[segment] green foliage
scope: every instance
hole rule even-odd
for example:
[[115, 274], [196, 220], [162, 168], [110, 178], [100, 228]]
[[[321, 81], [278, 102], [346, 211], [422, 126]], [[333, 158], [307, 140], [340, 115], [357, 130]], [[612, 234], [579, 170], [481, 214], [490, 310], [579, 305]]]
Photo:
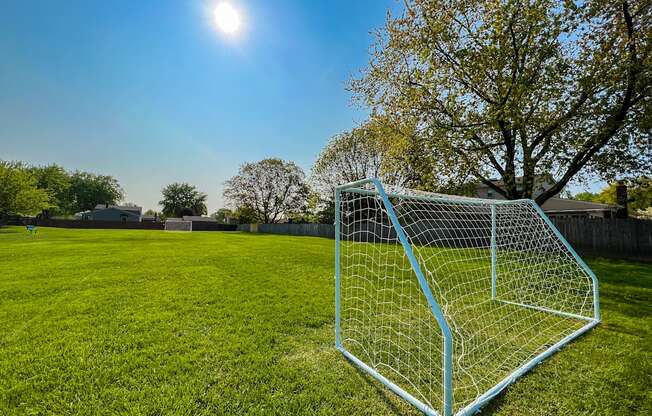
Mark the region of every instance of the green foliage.
[[305, 179], [305, 174], [294, 162], [273, 158], [269, 158], [253, 163], [245, 163], [241, 166], [237, 175], [226, 181], [223, 193], [225, 198], [237, 211], [242, 210], [265, 223], [275, 223], [294, 214], [299, 213], [305, 210], [309, 189]]
[[20, 163], [0, 161], [0, 218], [7, 215], [34, 215], [50, 206], [50, 195], [45, 190], [37, 188], [38, 180], [30, 170]]
[[[652, 155], [647, 149], [651, 140], [652, 110], [652, 20], [647, 2], [599, 0], [586, 3], [562, 0], [508, 1], [478, 0], [407, 0], [405, 14], [389, 17], [385, 29], [379, 33], [370, 65], [360, 79], [352, 81], [351, 88], [361, 102], [394, 124], [415, 126], [415, 159], [434, 159], [435, 175], [448, 179], [467, 172], [511, 200], [532, 196], [536, 176], [552, 173], [557, 183], [537, 198], [539, 204], [561, 191], [570, 180], [590, 176], [612, 179], [618, 176], [641, 173], [652, 165]], [[500, 188], [488, 179], [501, 177], [506, 187]], [[524, 177], [521, 188], [516, 182], [519, 176]]]
[[87, 172], [76, 171], [70, 175], [70, 185], [67, 192], [66, 200], [67, 211], [73, 213], [85, 211], [94, 209], [97, 204], [115, 204], [124, 198], [124, 193], [117, 180], [111, 176], [105, 175], [100, 175]]
[[[635, 179], [631, 179], [622, 181], [627, 186], [628, 196], [628, 209], [633, 212], [640, 211], [645, 211], [652, 206], [652, 179], [643, 176]], [[616, 191], [618, 184], [615, 182], [602, 189], [599, 193], [583, 192], [578, 194], [573, 197], [574, 199], [609, 204], [617, 204]]]
[[[21, 227], [0, 229], [0, 253], [9, 252], [13, 255], [0, 257], [0, 316], [4, 317], [0, 347], [0, 415], [56, 414], [95, 415], [100, 408], [103, 414], [197, 415], [423, 415], [350, 363], [334, 347], [333, 240], [319, 238], [237, 233], [171, 233], [137, 230], [72, 230], [42, 227], [34, 238]], [[587, 259], [600, 280], [603, 322], [515, 383], [479, 414], [486, 416], [539, 416], [598, 415], [647, 416], [652, 414], [649, 377], [652, 372], [652, 270], [648, 264], [598, 259]]]
[[180, 217], [183, 210], [188, 209], [192, 210], [194, 215], [202, 215], [207, 213], [206, 203], [207, 195], [197, 190], [196, 187], [187, 183], [173, 183], [163, 188], [162, 192], [163, 198], [159, 203], [163, 208], [162, 213], [168, 217]]
[[236, 208], [233, 212], [234, 218], [238, 224], [243, 224], [260, 223], [265, 222], [258, 211], [251, 207], [246, 205], [244, 205]]
[[162, 222], [164, 222], [165, 221], [167, 217], [161, 213], [156, 211], [152, 209], [147, 209], [143, 214], [143, 216], [150, 216], [155, 217], [157, 221]]
[[21, 165], [35, 178], [37, 187], [46, 192], [49, 198], [49, 204], [43, 215], [49, 216], [56, 215], [69, 215], [79, 212], [93, 209], [96, 205], [105, 203], [114, 204], [120, 201], [123, 197], [123, 191], [116, 179], [107, 175], [98, 175], [86, 172], [68, 172], [62, 167], [55, 164], [43, 166], [33, 166]]
[[[322, 199], [322, 204], [332, 204], [335, 186], [367, 178], [377, 178], [387, 185], [403, 186], [421, 190], [445, 193], [467, 195], [474, 186], [473, 178], [468, 171], [459, 170], [443, 175], [446, 168], [445, 163], [418, 133], [415, 126], [411, 123], [375, 114], [367, 122], [351, 130], [334, 136], [320, 153], [313, 167], [311, 180]], [[327, 214], [321, 221], [334, 214]]]
[[312, 168], [311, 179], [315, 187], [324, 199], [329, 200], [333, 199], [335, 187], [350, 182], [367, 178], [381, 178], [383, 174], [384, 149], [377, 137], [365, 126], [360, 127], [334, 136], [320, 153]]
[[219, 209], [211, 215], [211, 217], [216, 219], [219, 223], [224, 224], [230, 223], [229, 221], [236, 219], [234, 212], [227, 208], [222, 208], [220, 209]]
[[[640, 177], [638, 178], [625, 181], [625, 183], [628, 187], [628, 206], [631, 211], [645, 211], [652, 207], [652, 178], [646, 177]], [[615, 198], [615, 187], [614, 189], [614, 200]]]
[[73, 206], [72, 195], [69, 191], [71, 183], [71, 175], [62, 167], [55, 164], [44, 166], [35, 166], [29, 168], [30, 172], [34, 175], [37, 180], [37, 187], [47, 191], [50, 196], [50, 206], [47, 210], [47, 216], [74, 213]]
[[584, 201], [596, 201], [597, 199], [597, 195], [599, 194], [588, 192], [590, 191], [585, 191], [572, 196], [572, 200], [573, 199]]

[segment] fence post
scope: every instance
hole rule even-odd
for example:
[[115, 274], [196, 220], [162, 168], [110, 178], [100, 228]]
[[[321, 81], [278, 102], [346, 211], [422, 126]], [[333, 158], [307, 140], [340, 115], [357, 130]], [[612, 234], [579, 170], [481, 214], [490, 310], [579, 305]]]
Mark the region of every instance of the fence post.
[[496, 206], [492, 204], [491, 209], [491, 271], [491, 289], [492, 299], [496, 299]]

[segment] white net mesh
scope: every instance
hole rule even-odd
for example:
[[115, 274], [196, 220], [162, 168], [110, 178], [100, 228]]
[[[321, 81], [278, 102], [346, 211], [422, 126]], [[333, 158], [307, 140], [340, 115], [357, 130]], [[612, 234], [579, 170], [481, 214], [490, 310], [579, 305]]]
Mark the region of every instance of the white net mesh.
[[[524, 201], [497, 204], [493, 201], [391, 190], [390, 201], [423, 273], [452, 333], [453, 414], [477, 401], [481, 395], [546, 349], [583, 327], [593, 316], [593, 281], [530, 202]], [[342, 347], [417, 399], [443, 414], [443, 333], [431, 310], [381, 198], [368, 189], [364, 192], [349, 188], [340, 193], [340, 310]], [[492, 291], [492, 240], [495, 241], [495, 287]], [[495, 231], [492, 239], [492, 217]]]
[[165, 223], [165, 231], [192, 231], [192, 221], [176, 220], [172, 220], [168, 219]]

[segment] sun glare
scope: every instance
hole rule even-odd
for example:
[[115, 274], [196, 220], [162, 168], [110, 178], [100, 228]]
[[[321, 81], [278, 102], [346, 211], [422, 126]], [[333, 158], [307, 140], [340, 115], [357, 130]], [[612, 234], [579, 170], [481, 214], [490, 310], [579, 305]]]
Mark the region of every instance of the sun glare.
[[225, 33], [230, 34], [237, 32], [240, 26], [241, 22], [240, 17], [238, 12], [230, 3], [226, 2], [221, 2], [215, 7], [214, 14], [215, 20], [217, 25], [219, 29]]

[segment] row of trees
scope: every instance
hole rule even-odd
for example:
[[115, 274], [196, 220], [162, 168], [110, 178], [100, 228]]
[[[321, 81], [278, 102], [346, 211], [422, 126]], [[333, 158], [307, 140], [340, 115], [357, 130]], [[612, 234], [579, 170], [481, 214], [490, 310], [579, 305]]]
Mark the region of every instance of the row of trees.
[[[390, 16], [372, 48], [372, 58], [362, 76], [351, 81], [350, 88], [359, 103], [370, 109], [371, 119], [362, 126], [362, 136], [369, 132], [381, 146], [386, 162], [385, 172], [400, 173], [396, 179], [412, 187], [432, 190], [453, 187], [470, 182], [482, 182], [508, 199], [531, 198], [536, 177], [545, 174], [555, 178], [553, 186], [535, 199], [540, 204], [558, 193], [571, 181], [597, 178], [610, 181], [623, 176], [634, 177], [647, 172], [652, 164], [652, 37], [652, 5], [648, 2], [629, 0], [598, 0], [587, 2], [556, 0], [513, 1], [463, 0], [405, 0], [405, 13], [397, 17]], [[490, 179], [500, 177], [503, 187]]]
[[[652, 179], [647, 177], [639, 177], [639, 178], [620, 181], [627, 186], [628, 200], [628, 209], [634, 216], [645, 217], [645, 218], [652, 217]], [[597, 193], [587, 192], [579, 193], [571, 197], [574, 199], [609, 204], [618, 204], [616, 188], [619, 184], [614, 182], [610, 184]]]
[[70, 172], [55, 164], [44, 166], [32, 166], [19, 162], [0, 161], [0, 217], [8, 215], [28, 215], [41, 214], [45, 216], [62, 215], [69, 215], [79, 212], [92, 209], [99, 203], [108, 203], [113, 204], [119, 201], [125, 196], [117, 180], [110, 176], [78, 171]]
[[223, 195], [231, 209], [225, 207], [212, 215], [217, 219], [223, 222], [234, 220], [240, 223], [274, 223], [283, 220], [292, 220], [300, 222], [317, 222], [317, 199], [312, 193], [308, 184], [303, 170], [293, 162], [274, 158], [268, 158], [257, 162], [243, 164], [240, 168], [238, 174], [226, 181], [224, 185]]
[[[588, 2], [557, 0], [512, 1], [464, 0], [406, 0], [403, 14], [388, 17], [385, 27], [378, 31], [368, 67], [348, 85], [358, 103], [370, 110], [371, 117], [357, 128], [334, 137], [324, 149], [312, 169], [311, 183], [319, 198], [305, 198], [328, 212], [335, 185], [367, 177], [378, 177], [389, 183], [425, 190], [463, 194], [482, 182], [507, 199], [532, 198], [537, 176], [548, 176], [554, 184], [535, 198], [539, 205], [558, 193], [572, 181], [578, 183], [599, 179], [610, 182], [625, 177], [635, 178], [648, 173], [652, 162], [652, 37], [652, 3], [632, 0], [599, 0]], [[268, 187], [245, 198], [237, 181], [224, 196], [242, 210], [255, 212], [263, 220], [275, 220], [263, 214], [283, 195]], [[636, 197], [645, 206], [645, 197]], [[500, 178], [500, 185], [491, 178]]]
[[[560, 192], [570, 181], [580, 183], [595, 179], [610, 181], [647, 174], [652, 163], [652, 40], [648, 35], [652, 29], [652, 6], [649, 2], [600, 0], [585, 3], [560, 0], [511, 1], [499, 2], [482, 0], [462, 1], [406, 0], [403, 15], [389, 16], [385, 27], [378, 31], [370, 63], [361, 76], [348, 84], [358, 103], [370, 110], [371, 117], [357, 128], [334, 137], [321, 153], [312, 170], [311, 181], [323, 213], [332, 210], [334, 186], [366, 177], [378, 177], [391, 184], [447, 193], [469, 194], [476, 184], [482, 182], [507, 199], [532, 198], [537, 176], [551, 177], [553, 185], [535, 198], [539, 205]], [[650, 206], [645, 197], [634, 196], [638, 204]]]
[[[21, 162], [9, 161], [0, 161], [0, 218], [10, 215], [24, 216], [37, 214], [45, 217], [60, 216], [68, 216], [95, 208], [99, 204], [116, 204], [124, 199], [124, 192], [117, 180], [111, 176], [79, 171], [68, 171], [59, 165], [33, 166]], [[162, 212], [163, 216], [202, 215], [207, 213], [206, 202], [207, 194], [198, 191], [194, 186], [185, 183], [173, 183], [162, 189], [163, 199], [158, 203], [163, 207]], [[146, 213], [155, 214], [152, 209]], [[124, 205], [135, 205], [129, 202]]]

